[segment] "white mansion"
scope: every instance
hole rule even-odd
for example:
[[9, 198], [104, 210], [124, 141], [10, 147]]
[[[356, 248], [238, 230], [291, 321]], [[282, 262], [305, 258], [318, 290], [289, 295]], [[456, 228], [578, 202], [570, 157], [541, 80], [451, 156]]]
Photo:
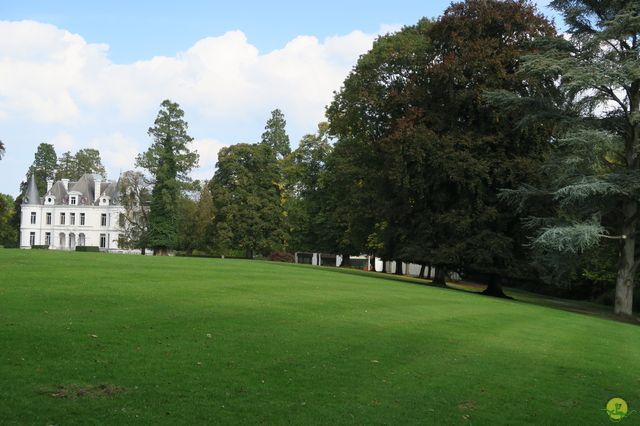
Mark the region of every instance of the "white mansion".
[[68, 178], [55, 182], [51, 180], [47, 181], [47, 193], [40, 198], [34, 177], [30, 177], [27, 191], [24, 198], [21, 210], [20, 248], [29, 248], [35, 245], [46, 245], [53, 249], [74, 250], [76, 246], [98, 246], [102, 251], [119, 250], [118, 241], [121, 230], [119, 225], [120, 215], [124, 212], [124, 208], [118, 204], [118, 182], [103, 180], [97, 175], [85, 174], [76, 182], [70, 182]]

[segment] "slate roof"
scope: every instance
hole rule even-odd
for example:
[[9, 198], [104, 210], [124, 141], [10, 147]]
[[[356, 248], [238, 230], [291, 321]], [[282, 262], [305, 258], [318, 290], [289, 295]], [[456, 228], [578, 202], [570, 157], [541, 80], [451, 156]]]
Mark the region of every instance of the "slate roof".
[[[116, 183], [106, 180], [102, 180], [99, 176], [91, 174], [85, 174], [77, 181], [70, 181], [68, 184], [68, 192], [65, 188], [65, 186], [61, 180], [55, 182], [49, 191], [45, 194], [45, 198], [49, 195], [55, 196], [55, 205], [69, 204], [69, 192], [76, 192], [80, 193], [78, 205], [97, 205], [98, 201], [94, 202], [95, 198], [95, 184], [96, 178], [100, 178], [101, 182], [98, 195], [103, 195], [111, 197], [111, 205], [116, 204], [118, 199], [119, 187], [119, 181]], [[39, 199], [38, 203], [41, 203]]]
[[25, 196], [23, 198], [23, 204], [42, 204], [40, 199], [39, 194], [34, 175], [32, 174], [29, 179], [28, 186]]

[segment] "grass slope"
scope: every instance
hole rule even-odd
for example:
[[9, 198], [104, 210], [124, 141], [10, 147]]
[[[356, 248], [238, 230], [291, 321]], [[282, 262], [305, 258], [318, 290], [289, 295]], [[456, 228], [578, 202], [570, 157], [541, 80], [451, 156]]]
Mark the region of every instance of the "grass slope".
[[[609, 397], [624, 397], [632, 410], [640, 406], [640, 327], [513, 301], [496, 300], [462, 292], [421, 286], [303, 266], [225, 259], [168, 258], [38, 251], [0, 250], [0, 424], [203, 424], [207, 423], [280, 424], [609, 424], [603, 408]], [[628, 421], [638, 421], [637, 412]]]

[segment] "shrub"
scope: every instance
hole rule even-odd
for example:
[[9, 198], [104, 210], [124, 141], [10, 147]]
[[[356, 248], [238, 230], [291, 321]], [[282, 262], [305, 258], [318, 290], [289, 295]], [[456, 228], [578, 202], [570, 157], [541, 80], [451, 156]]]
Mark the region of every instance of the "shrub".
[[294, 261], [294, 255], [290, 253], [284, 252], [273, 252], [269, 255], [268, 259], [271, 261], [275, 261], [293, 263]]
[[97, 246], [76, 246], [75, 250], [78, 252], [99, 252], [100, 250], [101, 249]]
[[47, 245], [32, 245], [31, 248], [34, 249], [49, 249], [49, 246]]

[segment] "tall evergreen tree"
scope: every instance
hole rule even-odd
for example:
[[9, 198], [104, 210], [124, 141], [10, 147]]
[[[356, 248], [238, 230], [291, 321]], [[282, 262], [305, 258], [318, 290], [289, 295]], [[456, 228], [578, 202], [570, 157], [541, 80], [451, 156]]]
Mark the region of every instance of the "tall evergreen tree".
[[580, 119], [570, 121], [570, 126], [558, 126], [560, 132], [556, 134], [553, 155], [543, 170], [549, 177], [549, 186], [544, 192], [527, 189], [505, 193], [505, 197], [520, 200], [525, 196], [549, 195], [556, 206], [556, 217], [543, 220], [530, 220], [531, 225], [541, 224], [541, 230], [534, 242], [540, 249], [562, 253], [579, 253], [606, 240], [618, 240], [618, 255], [614, 310], [617, 315], [631, 316], [635, 277], [640, 260], [636, 247], [638, 226], [638, 206], [640, 196], [640, 72], [640, 2], [629, 0], [625, 1], [555, 0], [550, 5], [564, 16], [571, 39], [549, 41], [545, 53], [525, 58], [527, 67], [539, 72], [553, 73], [558, 77], [559, 87], [568, 99], [575, 99], [573, 109]]
[[144, 153], [137, 156], [136, 165], [149, 171], [153, 178], [153, 185], [149, 224], [149, 243], [154, 249], [154, 254], [167, 255], [169, 250], [175, 247], [177, 240], [177, 206], [179, 193], [191, 180], [188, 175], [192, 168], [197, 166], [199, 156], [196, 151], [191, 151], [188, 146], [194, 139], [187, 134], [188, 123], [183, 119], [184, 113], [177, 103], [166, 100], [161, 103], [160, 110], [154, 122], [154, 126], [148, 129], [148, 134], [154, 139], [151, 147]]
[[276, 109], [271, 112], [271, 116], [267, 122], [265, 128], [265, 132], [262, 134], [261, 143], [271, 147], [278, 159], [282, 159], [291, 153], [291, 150], [289, 137], [286, 132], [286, 122], [284, 115], [280, 109]]

